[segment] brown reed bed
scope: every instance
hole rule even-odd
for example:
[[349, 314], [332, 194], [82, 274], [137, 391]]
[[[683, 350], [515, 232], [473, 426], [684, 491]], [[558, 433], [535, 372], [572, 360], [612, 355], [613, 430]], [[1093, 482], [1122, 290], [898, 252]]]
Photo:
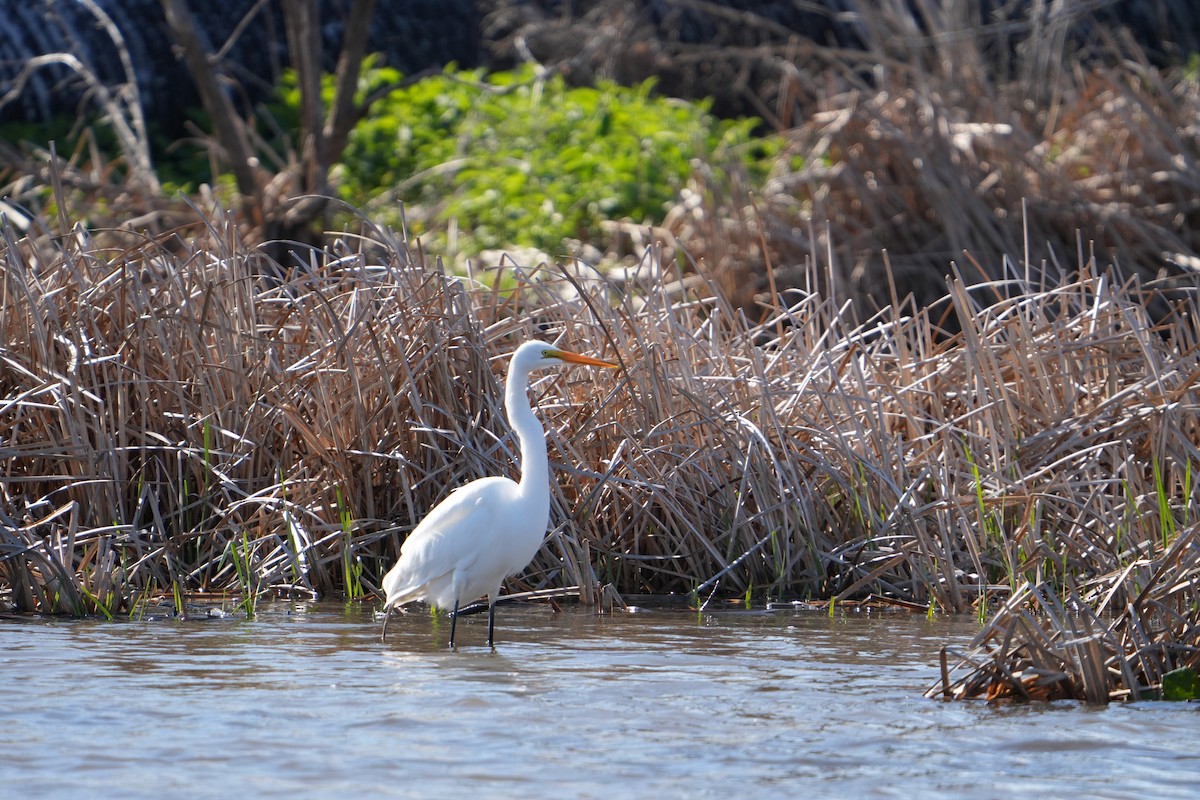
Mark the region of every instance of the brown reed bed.
[[[129, 614], [147, 597], [236, 599], [248, 607], [263, 593], [368, 597], [416, 520], [456, 484], [512, 470], [515, 447], [500, 406], [504, 353], [533, 334], [623, 363], [618, 375], [548, 375], [535, 386], [555, 466], [551, 537], [512, 591], [577, 594], [583, 603], [613, 606], [619, 593], [870, 602], [977, 615], [983, 628], [969, 648], [947, 652], [933, 697], [1128, 700], [1160, 695], [1171, 670], [1198, 669], [1196, 277], [1200, 94], [1194, 73], [1155, 70], [1122, 42], [1088, 64], [1067, 56], [1056, 36], [1029, 39], [1007, 78], [988, 63], [984, 38], [952, 27], [922, 38], [880, 29], [876, 53], [790, 48], [776, 116], [798, 121], [772, 182], [758, 195], [698, 173], [694, 192], [649, 236], [674, 247], [644, 246], [630, 278], [618, 285], [588, 268], [529, 265], [458, 278], [390, 231], [343, 237], [287, 272], [263, 254], [281, 251], [219, 210], [152, 202], [102, 174], [23, 164], [17, 182], [55, 184], [58, 218], [0, 234], [0, 606], [44, 613]], [[67, 213], [70, 192], [90, 199], [82, 225]], [[705, 265], [705, 274], [671, 275], [677, 262]]]
[[705, 284], [686, 289], [652, 257], [621, 288], [589, 269], [511, 265], [501, 272], [455, 278], [387, 231], [342, 239], [281, 279], [246, 245], [231, 220], [215, 209], [188, 242], [74, 230], [61, 236], [5, 228], [0, 255], [0, 600], [17, 610], [78, 614], [131, 612], [144, 597], [234, 593], [246, 603], [268, 591], [363, 597], [393, 561], [406, 531], [451, 488], [479, 476], [512, 472], [516, 449], [501, 410], [503, 354], [525, 337], [543, 336], [623, 364], [615, 377], [582, 372], [546, 377], [533, 390], [548, 430], [555, 475], [551, 536], [531, 567], [510, 590], [570, 589], [588, 604], [613, 591], [852, 601], [878, 596], [935, 611], [996, 613], [961, 666], [976, 671], [943, 687], [952, 696], [1058, 693], [1090, 699], [1142, 697], [1173, 666], [1196, 665], [1200, 575], [1195, 478], [1200, 365], [1194, 297], [1177, 298], [1167, 319], [1150, 321], [1144, 291], [1087, 262], [1055, 284], [974, 285], [954, 276], [947, 297], [961, 332], [947, 338], [927, 313], [886, 310], [860, 323], [851, 304], [813, 292], [791, 292], [754, 325]]
[[[823, 447], [806, 467], [826, 482], [820, 493], [829, 505], [836, 485], [857, 504], [856, 477], [875, 494], [883, 523], [837, 512], [807, 527], [823, 561], [809, 565], [809, 585], [846, 600], [869, 588], [880, 596], [975, 612], [991, 622], [931, 693], [952, 697], [1126, 699], [1163, 695], [1163, 676], [1173, 668], [1197, 668], [1195, 518], [1194, 296], [1200, 236], [1200, 92], [1194, 69], [1155, 69], [1126, 35], [1116, 30], [1085, 52], [1073, 52], [1059, 32], [1019, 31], [1008, 69], [997, 62], [986, 28], [930, 17], [923, 37], [887, 11], [863, 16], [877, 45], [868, 53], [805, 45], [711, 50], [697, 63], [780, 68], [772, 111], [787, 123], [790, 151], [761, 190], [714, 178], [704, 167], [657, 234], [674, 243], [770, 341], [776, 292], [797, 287], [858, 312], [831, 315], [846, 330], [869, 330], [854, 322], [878, 309], [879, 338], [853, 345], [871, 367], [833, 384], [844, 396], [822, 399], [806, 384], [806, 402], [824, 404], [812, 427], [816, 438], [842, 446], [836, 457]], [[1101, 276], [1094, 264], [1115, 265]]]
[[[756, 316], [756, 297], [773, 289], [809, 285], [808, 262], [833, 264], [826, 277], [839, 296], [853, 298], [862, 310], [890, 304], [889, 280], [923, 307], [943, 300], [948, 262], [959, 259], [966, 279], [1004, 281], [1018, 264], [1048, 264], [1064, 272], [1073, 269], [1079, 250], [1128, 277], [1195, 286], [1195, 256], [1200, 247], [1200, 78], [1193, 67], [1155, 68], [1122, 30], [1077, 52], [1064, 44], [1065, 29], [1053, 34], [1034, 25], [1014, 28], [1014, 61], [1006, 68], [995, 52], [995, 31], [955, 18], [956, 7], [922, 8], [930, 33], [922, 37], [902, 11], [862, 14], [876, 48], [868, 52], [831, 48], [756, 50], [758, 62], [781, 70], [773, 109], [785, 125], [789, 150], [765, 186], [756, 189], [717, 180], [700, 170], [692, 190], [662, 224], [695, 258], [705, 262], [735, 305]], [[1156, 318], [1169, 312], [1168, 294], [1148, 298]], [[976, 255], [978, 263], [963, 262], [964, 251]], [[1069, 26], [1068, 11], [1052, 24]]]
[[[389, 558], [405, 526], [448, 488], [476, 476], [509, 470], [514, 452], [500, 409], [500, 358], [516, 341], [538, 333], [623, 362], [617, 382], [572, 375], [537, 387], [563, 483], [556, 498], [561, 564], [540, 563], [540, 572], [588, 573], [577, 559], [586, 543], [607, 579], [630, 591], [687, 591], [751, 552], [722, 578], [724, 590], [854, 596], [871, 590], [962, 611], [980, 595], [1007, 595], [1020, 578], [1107, 573], [1170, 543], [1192, 514], [1196, 348], [1190, 304], [1164, 324], [1151, 325], [1136, 290], [1089, 269], [1051, 289], [1028, 289], [986, 306], [957, 278], [949, 294], [964, 333], [940, 342], [927, 315], [879, 315], [861, 324], [834, 299], [807, 293], [755, 326], [714, 295], [680, 294], [654, 270], [622, 295], [600, 276], [517, 267], [483, 284], [447, 275], [389, 235], [369, 243], [348, 239], [281, 281], [264, 278], [227, 219], [218, 213], [182, 254], [151, 241], [104, 247], [82, 229], [56, 240], [5, 237], [3, 474], [9, 543], [6, 562], [39, 563], [45, 573], [27, 589], [94, 572], [137, 588], [150, 584], [216, 588], [232, 579], [231, 568], [215, 569], [229, 536], [250, 531], [260, 583], [290, 578], [321, 592], [346, 590], [337, 555]], [[61, 609], [89, 605], [55, 583]]]

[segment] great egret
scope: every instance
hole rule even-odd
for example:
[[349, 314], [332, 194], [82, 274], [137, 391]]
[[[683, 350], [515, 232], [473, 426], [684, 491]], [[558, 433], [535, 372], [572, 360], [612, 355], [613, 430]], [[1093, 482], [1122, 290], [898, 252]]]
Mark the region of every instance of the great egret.
[[398, 563], [383, 577], [382, 586], [385, 593], [383, 639], [392, 609], [422, 599], [441, 609], [452, 609], [449, 647], [453, 647], [458, 608], [487, 594], [489, 605], [487, 645], [493, 645], [494, 608], [503, 580], [527, 567], [540, 548], [549, 523], [549, 471], [545, 433], [532, 408], [527, 394], [531, 370], [565, 364], [578, 364], [617, 369], [616, 364], [572, 353], [541, 342], [529, 341], [519, 346], [511, 355], [505, 390], [505, 411], [520, 443], [521, 478], [519, 483], [504, 477], [484, 477], [459, 488], [430, 511], [405, 540]]

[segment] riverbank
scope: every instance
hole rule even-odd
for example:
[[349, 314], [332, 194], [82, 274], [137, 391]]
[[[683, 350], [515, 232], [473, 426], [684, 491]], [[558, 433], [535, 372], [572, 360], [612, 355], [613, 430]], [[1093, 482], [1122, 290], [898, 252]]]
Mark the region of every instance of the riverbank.
[[[464, 277], [449, 275], [391, 232], [343, 240], [299, 270], [269, 273], [229, 218], [210, 208], [202, 234], [185, 242], [75, 231], [68, 237], [7, 232], [0, 255], [4, 277], [0, 472], [5, 476], [0, 552], [0, 595], [9, 607], [53, 613], [121, 615], [148, 595], [232, 591], [249, 600], [271, 590], [357, 597], [373, 592], [408, 530], [447, 491], [473, 478], [512, 471], [516, 447], [500, 410], [503, 357], [517, 342], [536, 335], [623, 365], [611, 377], [579, 372], [541, 380], [532, 391], [548, 430], [554, 481], [551, 535], [534, 564], [509, 590], [572, 587], [590, 604], [604, 591], [735, 596], [750, 604], [794, 597], [846, 601], [873, 596], [900, 600], [930, 612], [975, 612], [998, 643], [995, 664], [1032, 662], [1011, 684], [1057, 669], [1074, 694], [1094, 699], [1139, 697], [1161, 683], [1161, 673], [1196, 658], [1198, 554], [1194, 476], [1200, 367], [1194, 298], [1176, 295], [1167, 318], [1148, 319], [1144, 286], [1121, 284], [1089, 260], [1055, 285], [975, 285], [952, 276], [947, 297], [960, 332], [950, 335], [924, 311], [858, 317], [837, 296], [792, 292], [753, 325], [702, 282], [680, 282], [652, 254], [620, 283], [582, 266], [520, 265]], [[1051, 670], [1047, 653], [1066, 652]]]
[[[532, 390], [548, 432], [554, 484], [551, 534], [535, 562], [508, 590], [575, 595], [585, 606], [618, 607], [620, 595], [672, 594], [693, 603], [887, 604], [924, 614], [973, 614], [983, 629], [972, 648], [946, 653], [936, 696], [1110, 700], [1163, 696], [1173, 675], [1200, 667], [1197, 616], [1197, 266], [1200, 262], [1200, 83], [1196, 60], [1153, 61], [1129, 34], [1070, 15], [1030, 15], [1013, 28], [897, 10], [892, 18], [871, 16], [867, 49], [777, 40], [665, 48], [637, 35], [640, 18], [595, 17], [587, 26], [650, 57], [666, 87], [675, 67], [697, 64], [755, 106], [767, 139], [681, 150], [679, 104], [640, 86], [632, 128], [616, 124], [633, 101], [612, 83], [574, 92], [580, 61], [550, 59], [512, 75], [356, 73], [364, 44], [350, 36], [336, 103], [323, 96], [314, 58], [285, 106], [244, 115], [228, 103], [218, 61], [192, 40], [196, 80], [211, 82], [209, 119], [226, 122], [196, 148], [179, 141], [159, 153], [121, 87], [111, 87], [102, 123], [0, 150], [0, 610], [117, 617], [165, 597], [178, 613], [205, 597], [250, 614], [265, 594], [369, 601], [414, 524], [453, 488], [481, 475], [512, 474], [517, 450], [500, 405], [505, 356], [533, 335], [622, 364], [618, 372], [545, 375]], [[554, 225], [529, 242], [527, 219]], [[410, 143], [427, 161], [393, 160]], [[173, 183], [161, 159], [169, 153], [182, 173]], [[317, 21], [297, 13], [294, 40]], [[616, 201], [659, 189], [643, 206]], [[580, 140], [541, 125], [555, 118]]]

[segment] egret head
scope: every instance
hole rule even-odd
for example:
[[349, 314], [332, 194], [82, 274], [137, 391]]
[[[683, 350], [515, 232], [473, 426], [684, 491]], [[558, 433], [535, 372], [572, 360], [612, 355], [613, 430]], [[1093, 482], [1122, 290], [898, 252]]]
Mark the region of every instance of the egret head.
[[512, 359], [512, 364], [528, 370], [557, 366], [564, 364], [579, 364], [612, 369], [618, 369], [619, 365], [587, 356], [581, 355], [538, 341], [530, 341], [521, 345], [514, 353]]

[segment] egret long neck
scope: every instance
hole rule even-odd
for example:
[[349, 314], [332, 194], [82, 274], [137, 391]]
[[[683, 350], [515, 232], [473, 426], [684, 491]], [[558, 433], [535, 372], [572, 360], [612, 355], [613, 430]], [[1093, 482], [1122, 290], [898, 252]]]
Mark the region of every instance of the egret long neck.
[[521, 490], [526, 491], [533, 487], [543, 487], [548, 484], [549, 479], [547, 449], [544, 431], [531, 406], [528, 395], [529, 370], [515, 363], [511, 365], [506, 385], [505, 407], [509, 421], [517, 435], [520, 446]]

